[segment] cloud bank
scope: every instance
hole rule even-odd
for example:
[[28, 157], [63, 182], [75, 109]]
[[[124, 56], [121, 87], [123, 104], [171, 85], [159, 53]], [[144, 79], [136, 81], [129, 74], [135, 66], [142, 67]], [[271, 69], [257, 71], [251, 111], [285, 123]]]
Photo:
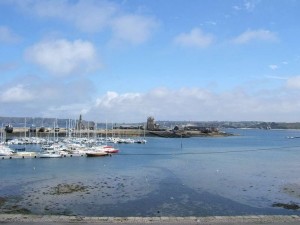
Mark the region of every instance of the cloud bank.
[[204, 88], [195, 87], [175, 89], [171, 89], [164, 87], [156, 88], [144, 93], [137, 92], [133, 93], [119, 93], [115, 91], [108, 91], [104, 94], [95, 96], [95, 88], [94, 84], [85, 80], [77, 80], [66, 83], [58, 83], [54, 80], [43, 80], [37, 77], [28, 77], [1, 87], [0, 96], [0, 102], [2, 106], [0, 110], [0, 114], [7, 115], [8, 111], [12, 113], [16, 110], [23, 115], [13, 114], [16, 116], [43, 116], [63, 118], [77, 118], [79, 114], [83, 114], [85, 118], [100, 122], [106, 121], [119, 123], [124, 122], [144, 122], [148, 116], [153, 116], [158, 120], [181, 120], [210, 121], [214, 120], [225, 121], [252, 120], [263, 121], [282, 121], [281, 118], [286, 118], [286, 121], [298, 121], [300, 112], [300, 102], [297, 100], [300, 93], [300, 76], [294, 76], [282, 81], [282, 87], [275, 89], [261, 89], [251, 93], [244, 89], [237, 89], [230, 91], [217, 93]]
[[[289, 115], [296, 115], [300, 113], [300, 103], [295, 95], [295, 91], [300, 92], [300, 79], [298, 77], [285, 81], [281, 89], [273, 90], [260, 90], [251, 94], [242, 89], [219, 93], [215, 93], [209, 90], [200, 88], [183, 88], [175, 90], [164, 88], [160, 88], [154, 89], [146, 93], [127, 93], [107, 92], [104, 96], [98, 97], [95, 104], [87, 114], [90, 118], [104, 118], [109, 121], [120, 122], [134, 122], [145, 121], [147, 117], [151, 115], [160, 120], [190, 120], [203, 121], [207, 120], [232, 121], [243, 120], [247, 117], [249, 120], [268, 121], [281, 121], [280, 118], [286, 118], [290, 121], [298, 121], [298, 117]], [[295, 81], [296, 78], [298, 86], [289, 86], [289, 83]]]
[[70, 81], [58, 81], [55, 77], [48, 79], [36, 76], [21, 76], [23, 77], [18, 77], [5, 84], [0, 85], [0, 102], [1, 106], [0, 111], [0, 115], [11, 116], [9, 115], [18, 116], [39, 116], [63, 118], [73, 118], [77, 117], [79, 112], [86, 112], [86, 110], [92, 101], [95, 90], [94, 84], [86, 79], [77, 79]]

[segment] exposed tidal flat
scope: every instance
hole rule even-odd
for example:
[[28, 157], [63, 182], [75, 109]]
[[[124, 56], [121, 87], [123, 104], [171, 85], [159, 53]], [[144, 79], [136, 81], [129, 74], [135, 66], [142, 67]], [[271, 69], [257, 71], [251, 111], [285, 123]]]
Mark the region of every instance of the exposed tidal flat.
[[119, 145], [120, 153], [112, 157], [96, 158], [79, 157], [51, 159], [26, 159], [0, 160], [0, 213], [24, 213], [42, 215], [114, 216], [224, 216], [269, 214], [267, 215], [287, 214], [300, 215], [299, 207], [300, 203], [300, 179], [299, 175], [300, 149], [300, 138], [290, 139], [286, 137], [300, 136], [300, 131], [294, 130], [231, 130], [236, 136], [210, 138], [206, 137], [194, 137], [186, 139], [177, 138], [173, 139], [149, 137], [146, 145]]

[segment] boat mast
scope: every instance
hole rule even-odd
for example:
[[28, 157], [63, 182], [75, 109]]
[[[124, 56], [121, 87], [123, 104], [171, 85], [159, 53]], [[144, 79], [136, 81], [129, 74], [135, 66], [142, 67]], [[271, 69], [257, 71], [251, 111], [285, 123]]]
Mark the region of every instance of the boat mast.
[[0, 143], [4, 142], [3, 141], [3, 124], [2, 122], [1, 128], [1, 132], [0, 133], [1, 133], [0, 138], [1, 136], [1, 142]]
[[107, 131], [108, 133], [107, 126], [107, 119], [106, 121], [106, 147], [107, 145], [107, 140], [108, 142], [107, 137]]
[[25, 118], [25, 123], [24, 132], [25, 130], [24, 136], [26, 140], [26, 116]]

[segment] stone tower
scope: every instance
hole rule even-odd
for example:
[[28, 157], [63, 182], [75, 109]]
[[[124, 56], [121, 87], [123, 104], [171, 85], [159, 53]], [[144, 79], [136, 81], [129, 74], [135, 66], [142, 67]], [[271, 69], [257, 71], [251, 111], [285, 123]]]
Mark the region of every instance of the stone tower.
[[151, 116], [147, 118], [147, 130], [154, 130], [155, 128], [155, 122], [154, 117], [151, 117]]
[[82, 116], [81, 114], [79, 117], [79, 119], [76, 124], [76, 130], [81, 130], [85, 129], [85, 127], [83, 123]]

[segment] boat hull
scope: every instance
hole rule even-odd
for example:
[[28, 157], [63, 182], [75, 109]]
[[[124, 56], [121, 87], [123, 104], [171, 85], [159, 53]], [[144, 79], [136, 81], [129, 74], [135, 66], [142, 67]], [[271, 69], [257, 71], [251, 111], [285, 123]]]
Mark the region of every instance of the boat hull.
[[18, 152], [13, 154], [16, 156], [19, 157], [36, 157], [37, 155], [37, 153], [35, 152]]
[[118, 153], [120, 151], [117, 149], [111, 149], [109, 150], [105, 150], [106, 153]]
[[62, 158], [62, 155], [58, 154], [50, 154], [44, 153], [46, 154], [41, 154], [37, 157], [42, 158]]
[[86, 153], [86, 156], [89, 157], [101, 157], [106, 156], [109, 154], [105, 152], [93, 152], [95, 153], [89, 152], [91, 153]]

